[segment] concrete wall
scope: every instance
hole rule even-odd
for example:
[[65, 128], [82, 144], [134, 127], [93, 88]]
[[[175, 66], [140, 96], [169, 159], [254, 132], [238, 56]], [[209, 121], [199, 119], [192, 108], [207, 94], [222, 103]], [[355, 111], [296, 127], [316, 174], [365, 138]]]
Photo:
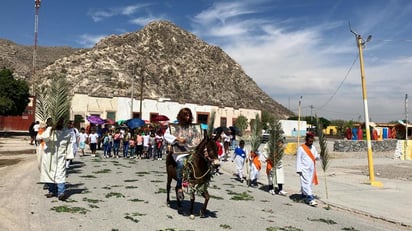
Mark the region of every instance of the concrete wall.
[[[368, 150], [367, 144], [367, 140], [336, 140], [333, 147], [333, 151], [340, 152], [363, 152]], [[372, 151], [379, 152], [388, 152], [392, 151], [395, 152], [398, 140], [394, 139], [389, 139], [385, 140], [371, 141], [372, 147]]]

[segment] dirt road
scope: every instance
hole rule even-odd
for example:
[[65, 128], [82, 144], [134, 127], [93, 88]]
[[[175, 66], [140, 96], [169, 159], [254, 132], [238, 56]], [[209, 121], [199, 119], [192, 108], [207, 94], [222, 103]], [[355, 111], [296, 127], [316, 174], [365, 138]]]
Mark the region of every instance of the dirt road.
[[[39, 174], [35, 157], [30, 146], [18, 138], [0, 138], [0, 164], [4, 160], [16, 164], [0, 167], [0, 230], [195, 230], [407, 230], [407, 227], [336, 208], [331, 208], [322, 203], [316, 208], [294, 201], [298, 197], [299, 189], [287, 185], [288, 197], [270, 195], [266, 190], [266, 186], [261, 184], [258, 188], [251, 188], [237, 181], [230, 171], [224, 171], [223, 175], [215, 176], [211, 182], [209, 191], [212, 196], [208, 207], [209, 211], [206, 218], [188, 219], [188, 194], [182, 209], [176, 207], [174, 194], [171, 194], [172, 206], [167, 208], [165, 191], [166, 177], [163, 161], [120, 159], [104, 159], [88, 156], [77, 158], [69, 172], [67, 180], [68, 191], [71, 195], [65, 203], [54, 198], [47, 199], [44, 195], [46, 192], [38, 182]], [[16, 148], [5, 148], [16, 143], [21, 143], [20, 150], [26, 150], [29, 154], [17, 154]], [[199, 211], [203, 199], [199, 195], [196, 199], [195, 211]], [[287, 165], [293, 164], [293, 158], [286, 158]], [[233, 164], [226, 162], [222, 164]]]

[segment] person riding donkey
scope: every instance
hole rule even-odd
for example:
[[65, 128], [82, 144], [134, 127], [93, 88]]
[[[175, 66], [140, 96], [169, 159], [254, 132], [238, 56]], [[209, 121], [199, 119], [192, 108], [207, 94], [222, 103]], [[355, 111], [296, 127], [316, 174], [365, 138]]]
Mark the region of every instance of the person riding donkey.
[[191, 110], [188, 108], [184, 108], [179, 111], [177, 118], [178, 124], [170, 124], [164, 135], [165, 140], [168, 144], [168, 154], [173, 156], [173, 158], [177, 164], [176, 168], [177, 180], [176, 186], [177, 192], [179, 199], [183, 199], [182, 183], [183, 179], [183, 168], [185, 160], [188, 156], [202, 140], [202, 135], [200, 125], [196, 124], [193, 124], [193, 116]]

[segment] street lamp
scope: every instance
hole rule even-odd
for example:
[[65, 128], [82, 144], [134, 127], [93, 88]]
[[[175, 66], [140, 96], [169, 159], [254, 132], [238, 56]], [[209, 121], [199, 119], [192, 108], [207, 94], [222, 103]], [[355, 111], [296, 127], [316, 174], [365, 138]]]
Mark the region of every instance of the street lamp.
[[366, 86], [364, 67], [363, 52], [363, 47], [366, 43], [370, 41], [372, 37], [371, 35], [368, 36], [366, 41], [363, 40], [361, 36], [352, 30], [349, 23], [350, 30], [355, 36], [359, 52], [360, 68], [361, 73], [362, 91], [363, 100], [364, 108], [365, 123], [366, 135], [368, 152], [368, 156], [369, 176], [370, 184], [373, 186], [382, 187], [383, 185], [381, 182], [375, 181], [374, 176], [375, 176], [373, 163], [372, 150], [370, 130], [367, 99]]

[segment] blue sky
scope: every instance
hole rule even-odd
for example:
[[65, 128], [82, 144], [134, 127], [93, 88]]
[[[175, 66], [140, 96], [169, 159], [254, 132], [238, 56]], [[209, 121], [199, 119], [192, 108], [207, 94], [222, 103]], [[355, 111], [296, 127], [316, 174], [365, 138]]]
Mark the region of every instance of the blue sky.
[[[167, 20], [192, 33], [208, 43], [220, 47], [239, 64], [248, 75], [266, 92], [275, 100], [291, 110], [297, 113], [301, 95], [301, 116], [317, 115], [329, 119], [364, 120], [364, 105], [357, 46], [354, 35], [349, 31], [348, 22], [350, 21], [353, 29], [365, 39], [372, 34], [372, 39], [364, 48], [365, 75], [369, 118], [375, 122], [386, 122], [405, 118], [405, 94], [411, 94], [412, 54], [412, 1], [404, 0], [265, 0], [214, 1], [210, 0], [161, 0], [141, 1], [123, 0], [119, 1], [109, 0], [42, 0], [39, 15], [39, 25], [38, 42], [39, 46], [50, 46], [93, 47], [95, 43], [105, 36], [137, 31], [153, 20]], [[0, 38], [11, 40], [19, 44], [33, 45], [34, 29], [34, 1], [2, 0], [2, 6]]]

